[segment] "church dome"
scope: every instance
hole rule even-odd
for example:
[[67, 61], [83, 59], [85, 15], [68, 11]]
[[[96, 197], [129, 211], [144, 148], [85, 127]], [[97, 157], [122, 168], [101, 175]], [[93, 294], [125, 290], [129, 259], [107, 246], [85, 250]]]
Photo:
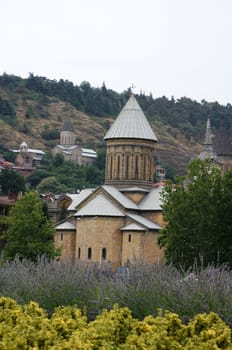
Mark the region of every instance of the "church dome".
[[74, 128], [71, 120], [67, 119], [66, 119], [64, 123], [63, 130], [64, 131], [69, 131], [73, 132], [74, 130]]
[[107, 146], [106, 155], [105, 184], [117, 187], [118, 188], [125, 188], [137, 186], [145, 189], [149, 189], [152, 187], [154, 175], [154, 160], [155, 144], [157, 140], [156, 136], [149, 124], [145, 116], [134, 95], [132, 95], [105, 136]]
[[145, 116], [134, 95], [132, 95], [128, 101], [109, 130], [105, 135], [104, 140], [113, 139], [126, 138], [151, 140], [157, 142], [156, 136], [149, 124]]
[[24, 140], [20, 145], [20, 151], [23, 152], [28, 152], [28, 145]]

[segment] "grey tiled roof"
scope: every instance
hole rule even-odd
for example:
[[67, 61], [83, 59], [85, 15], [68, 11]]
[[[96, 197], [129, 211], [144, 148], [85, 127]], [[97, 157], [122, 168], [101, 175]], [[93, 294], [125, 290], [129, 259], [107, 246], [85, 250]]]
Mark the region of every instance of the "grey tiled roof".
[[133, 209], [138, 210], [138, 207], [134, 202], [124, 195], [115, 187], [107, 185], [102, 185], [102, 188], [108, 193], [118, 202], [125, 208], [128, 209]]
[[72, 131], [73, 133], [74, 129], [74, 128], [71, 120], [67, 119], [66, 119], [64, 123], [63, 130], [64, 131]]
[[136, 223], [133, 223], [129, 224], [125, 226], [122, 229], [121, 227], [121, 231], [146, 231], [146, 229], [142, 226]]
[[72, 222], [65, 221], [67, 222], [64, 222], [55, 227], [57, 231], [58, 230], [73, 230], [77, 229], [74, 227], [76, 226], [71, 223]]
[[104, 138], [105, 140], [109, 139], [120, 138], [126, 138], [145, 139], [149, 140], [158, 141], [146, 118], [134, 95], [132, 95], [126, 104], [109, 130], [106, 134]]
[[69, 211], [75, 210], [76, 207], [92, 193], [95, 189], [91, 188], [87, 188], [89, 189], [84, 189], [78, 194], [67, 194], [72, 200], [72, 202], [68, 208]]
[[127, 216], [138, 223], [149, 229], [153, 229], [158, 230], [162, 228], [157, 224], [153, 222], [150, 220], [149, 220], [142, 216], [137, 214], [125, 213], [126, 215]]
[[119, 217], [121, 216], [125, 216], [123, 212], [107, 198], [106, 197], [103, 193], [99, 193], [89, 202], [79, 210], [78, 210], [74, 216], [78, 217], [83, 216], [115, 216]]
[[163, 186], [159, 186], [151, 190], [145, 197], [141, 202], [139, 205], [139, 209], [144, 210], [162, 210], [161, 206], [162, 202], [161, 197], [161, 193], [163, 189]]
[[135, 186], [133, 187], [131, 187], [120, 189], [121, 192], [142, 192], [146, 193], [150, 191], [149, 190], [141, 188], [142, 187]]

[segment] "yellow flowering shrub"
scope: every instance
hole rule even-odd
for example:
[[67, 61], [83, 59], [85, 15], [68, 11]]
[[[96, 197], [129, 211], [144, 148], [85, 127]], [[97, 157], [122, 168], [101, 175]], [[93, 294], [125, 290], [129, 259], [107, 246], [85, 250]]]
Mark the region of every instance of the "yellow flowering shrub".
[[68, 339], [72, 334], [75, 330], [85, 328], [87, 325], [87, 317], [82, 315], [81, 311], [76, 307], [71, 306], [68, 306], [64, 307], [57, 307], [50, 320], [51, 325], [56, 331], [59, 336], [60, 337], [64, 339]]
[[120, 308], [116, 304], [112, 310], [104, 310], [95, 320], [88, 323], [86, 318], [79, 309], [75, 306], [60, 307], [56, 308], [52, 316], [48, 317], [47, 313], [35, 302], [31, 302], [27, 305], [19, 305], [12, 299], [4, 297], [0, 299], [0, 349], [3, 350], [78, 350], [148, 350], [193, 350], [197, 349], [204, 350], [216, 350], [221, 349], [232, 350], [231, 335], [231, 330], [220, 318], [217, 314], [213, 313], [196, 315], [187, 325], [183, 324], [178, 315], [167, 311], [163, 312], [160, 310], [157, 317], [147, 316], [141, 321], [133, 318], [131, 312], [128, 308]]
[[113, 309], [109, 311], [104, 310], [101, 315], [97, 316], [96, 320], [89, 322], [87, 326], [84, 330], [76, 332], [70, 340], [70, 349], [76, 345], [76, 341], [82, 340], [81, 341], [89, 346], [91, 345], [93, 349], [102, 349], [106, 350], [117, 349], [120, 344], [124, 344], [128, 335], [129, 335], [133, 328], [138, 322], [137, 320], [133, 319], [131, 312], [128, 308], [120, 308], [116, 304]]
[[200, 314], [195, 316], [193, 320], [191, 320], [185, 328], [183, 334], [183, 339], [189, 340], [190, 338], [189, 345], [187, 340], [186, 343], [189, 347], [186, 347], [186, 349], [192, 349], [194, 348], [189, 346], [193, 344], [196, 345], [204, 344], [204, 348], [202, 345], [202, 349], [232, 349], [231, 340], [231, 331], [229, 327], [223, 322], [217, 314], [212, 312], [208, 314]]

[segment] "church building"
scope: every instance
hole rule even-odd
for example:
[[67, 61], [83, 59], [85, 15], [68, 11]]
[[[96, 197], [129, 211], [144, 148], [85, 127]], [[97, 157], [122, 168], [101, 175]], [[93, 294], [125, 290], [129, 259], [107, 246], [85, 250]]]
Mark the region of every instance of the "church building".
[[208, 159], [212, 161], [213, 164], [221, 169], [224, 174], [226, 172], [232, 168], [232, 146], [231, 137], [229, 136], [228, 132], [224, 127], [220, 127], [216, 134], [214, 135], [211, 129], [211, 125], [210, 118], [208, 118], [206, 126], [205, 140], [203, 144], [202, 150], [198, 157], [199, 159], [204, 160]]
[[97, 156], [97, 154], [95, 150], [86, 148], [82, 148], [80, 145], [75, 143], [75, 139], [76, 137], [73, 126], [72, 122], [70, 120], [66, 120], [63, 129], [60, 134], [60, 144], [55, 146], [52, 150], [53, 155], [59, 153], [63, 154], [65, 160], [69, 160], [79, 165], [93, 165], [96, 160]]
[[157, 241], [160, 229], [164, 224], [163, 220], [160, 195], [162, 190], [162, 184], [154, 185], [154, 170], [155, 146], [157, 139], [134, 95], [131, 96], [104, 138], [107, 148], [106, 155], [105, 184], [95, 189], [84, 189], [77, 195], [68, 209], [69, 215], [64, 221], [56, 226], [55, 243], [57, 247], [62, 246], [61, 260], [75, 263], [79, 260], [101, 264], [108, 262], [115, 266], [123, 266], [136, 260], [146, 263], [160, 262], [163, 258], [163, 252], [159, 247]]

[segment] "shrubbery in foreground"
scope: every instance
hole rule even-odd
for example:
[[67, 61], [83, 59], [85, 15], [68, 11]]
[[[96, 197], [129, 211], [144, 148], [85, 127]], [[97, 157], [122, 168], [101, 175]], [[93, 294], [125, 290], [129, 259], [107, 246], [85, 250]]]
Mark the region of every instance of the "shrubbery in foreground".
[[82, 310], [86, 310], [88, 319], [92, 321], [105, 309], [112, 310], [114, 303], [122, 307], [127, 307], [131, 310], [133, 317], [142, 320], [149, 315], [157, 316], [157, 309], [168, 310], [179, 315], [180, 319], [186, 324], [198, 314], [214, 312], [228, 325], [232, 328], [232, 270], [226, 266], [201, 268], [193, 268], [192, 273], [181, 271], [170, 265], [146, 265], [139, 263], [131, 265], [128, 271], [120, 272], [114, 271], [110, 265], [95, 265], [78, 263], [73, 265], [44, 259], [39, 260], [35, 263], [30, 261], [17, 259], [9, 262], [0, 261], [0, 296], [12, 298], [19, 304], [27, 304], [32, 300], [36, 302], [51, 316], [56, 307], [76, 305]]
[[179, 318], [177, 314], [168, 312], [163, 313], [160, 311], [157, 317], [148, 316], [140, 321], [132, 317], [131, 311], [127, 308], [119, 308], [116, 304], [111, 311], [104, 310], [94, 321], [87, 322], [87, 319], [76, 306], [57, 307], [53, 313], [49, 318], [44, 309], [40, 308], [38, 304], [34, 302], [22, 306], [18, 304], [11, 298], [2, 297], [0, 300], [0, 349], [4, 350], [23, 349], [47, 349], [60, 350], [65, 349], [88, 350], [97, 349], [110, 350], [119, 349], [123, 350], [148, 349], [177, 350], [210, 349], [214, 350], [221, 349], [232, 349], [231, 336], [230, 328], [223, 322], [217, 314], [213, 313], [197, 315], [185, 325]]

